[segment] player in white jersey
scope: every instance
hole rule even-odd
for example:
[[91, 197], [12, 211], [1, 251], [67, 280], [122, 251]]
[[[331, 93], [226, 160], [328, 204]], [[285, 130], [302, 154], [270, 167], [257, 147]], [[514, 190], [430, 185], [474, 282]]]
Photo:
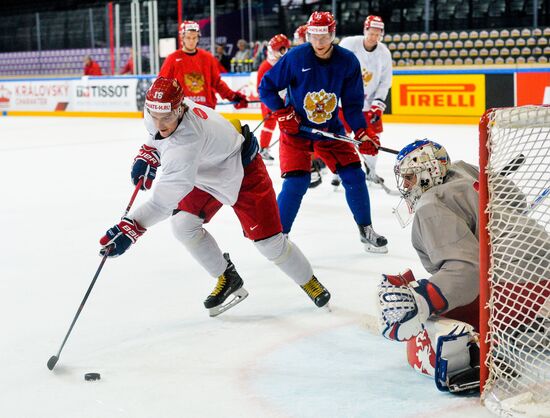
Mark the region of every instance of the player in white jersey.
[[[381, 41], [384, 34], [384, 24], [380, 16], [369, 15], [364, 21], [364, 35], [346, 37], [338, 45], [353, 52], [360, 62], [365, 96], [363, 110], [368, 126], [371, 126], [378, 135], [383, 131], [382, 115], [386, 107], [385, 101], [392, 82], [392, 60], [390, 51]], [[375, 169], [377, 156], [364, 155], [367, 168], [367, 180], [377, 183], [384, 180], [377, 176]], [[349, 135], [352, 130], [345, 121], [341, 110], [340, 117]], [[335, 187], [340, 184], [339, 178], [335, 175], [332, 183]]]
[[[452, 164], [443, 146], [428, 140], [418, 140], [402, 149], [396, 158], [395, 171], [398, 186], [410, 213], [414, 213], [411, 240], [423, 266], [430, 274], [428, 279], [416, 280], [410, 269], [399, 275], [384, 274], [378, 289], [381, 332], [388, 339], [407, 342], [408, 363], [417, 371], [434, 377], [438, 389], [454, 392], [477, 389], [479, 385], [479, 356], [476, 341], [479, 324], [479, 225], [477, 183], [479, 173], [477, 168], [461, 161]], [[525, 215], [525, 195], [503, 174], [494, 192], [504, 194], [509, 202], [515, 202], [514, 209], [491, 222], [502, 227], [497, 241], [510, 255], [504, 263], [524, 267], [515, 269], [515, 277], [509, 277], [511, 281], [522, 282], [528, 290], [531, 275], [537, 277], [548, 277], [550, 269], [550, 237], [543, 227]], [[543, 281], [538, 294], [527, 296], [535, 304], [543, 305], [550, 295], [550, 282]], [[534, 243], [539, 253], [523, 253], [517, 247], [517, 241]], [[510, 297], [494, 302], [510, 312], [518, 311]], [[494, 319], [510, 325], [510, 316]], [[516, 248], [511, 245], [511, 238], [516, 239]], [[519, 239], [518, 234], [530, 237]], [[494, 269], [501, 268], [496, 263]], [[407, 224], [400, 218], [402, 225]]]
[[260, 253], [273, 262], [285, 273], [300, 285], [318, 307], [326, 305], [331, 295], [314, 276], [311, 265], [296, 245], [283, 234], [274, 190], [265, 166], [258, 152], [258, 143], [245, 124], [242, 128], [239, 121], [229, 122], [213, 110], [184, 98], [183, 91], [177, 80], [159, 77], [151, 86], [146, 95], [144, 118], [150, 136], [134, 160], [131, 176], [135, 185], [142, 181], [142, 190], [150, 189], [158, 167], [162, 165], [162, 173], [150, 199], [112, 228], [101, 239], [102, 253], [114, 258], [122, 254], [151, 226], [170, 217], [174, 234], [203, 268], [213, 277], [219, 278], [216, 287], [203, 303], [212, 316], [216, 316], [243, 300], [248, 294], [243, 287], [243, 282], [228, 255], [222, 253], [213, 237], [203, 228], [224, 204], [232, 206], [242, 226], [244, 235], [253, 241]]

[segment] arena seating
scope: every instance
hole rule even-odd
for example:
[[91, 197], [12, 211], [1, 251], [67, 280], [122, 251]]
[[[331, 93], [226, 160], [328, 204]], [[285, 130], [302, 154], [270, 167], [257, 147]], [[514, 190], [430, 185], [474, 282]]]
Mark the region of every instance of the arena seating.
[[384, 41], [392, 53], [394, 66], [433, 65], [473, 65], [496, 64], [547, 64], [550, 59], [550, 27], [532, 29], [528, 28], [517, 29], [454, 31], [447, 31], [424, 33], [385, 34]]

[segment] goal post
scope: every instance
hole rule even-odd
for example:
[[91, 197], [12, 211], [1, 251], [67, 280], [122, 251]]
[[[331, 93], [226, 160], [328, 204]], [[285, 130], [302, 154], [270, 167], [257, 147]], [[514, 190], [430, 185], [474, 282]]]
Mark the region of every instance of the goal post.
[[480, 298], [480, 378], [482, 402], [492, 411], [502, 416], [550, 416], [550, 106], [524, 106], [520, 107], [491, 109], [483, 115], [479, 127], [479, 158], [480, 168], [479, 191]]

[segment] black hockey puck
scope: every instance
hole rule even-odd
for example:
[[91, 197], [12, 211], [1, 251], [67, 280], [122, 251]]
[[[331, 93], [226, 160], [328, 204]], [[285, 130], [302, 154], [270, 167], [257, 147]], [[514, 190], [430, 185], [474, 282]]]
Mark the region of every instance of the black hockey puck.
[[95, 381], [100, 380], [101, 377], [99, 373], [86, 373], [84, 377], [86, 381]]

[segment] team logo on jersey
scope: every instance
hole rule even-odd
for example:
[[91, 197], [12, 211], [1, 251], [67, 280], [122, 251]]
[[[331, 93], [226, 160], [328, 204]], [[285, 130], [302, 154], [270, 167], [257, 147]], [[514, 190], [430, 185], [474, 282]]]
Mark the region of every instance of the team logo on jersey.
[[363, 68], [362, 71], [362, 77], [364, 88], [366, 88], [369, 83], [372, 79], [373, 77], [373, 73]]
[[203, 91], [205, 82], [203, 75], [200, 73], [189, 73], [184, 75], [184, 81], [186, 86], [189, 91], [196, 94]]
[[332, 112], [337, 108], [337, 96], [333, 93], [327, 93], [322, 89], [318, 92], [308, 92], [304, 99], [304, 108], [306, 112], [308, 120], [317, 124], [322, 124], [331, 119], [333, 114]]

